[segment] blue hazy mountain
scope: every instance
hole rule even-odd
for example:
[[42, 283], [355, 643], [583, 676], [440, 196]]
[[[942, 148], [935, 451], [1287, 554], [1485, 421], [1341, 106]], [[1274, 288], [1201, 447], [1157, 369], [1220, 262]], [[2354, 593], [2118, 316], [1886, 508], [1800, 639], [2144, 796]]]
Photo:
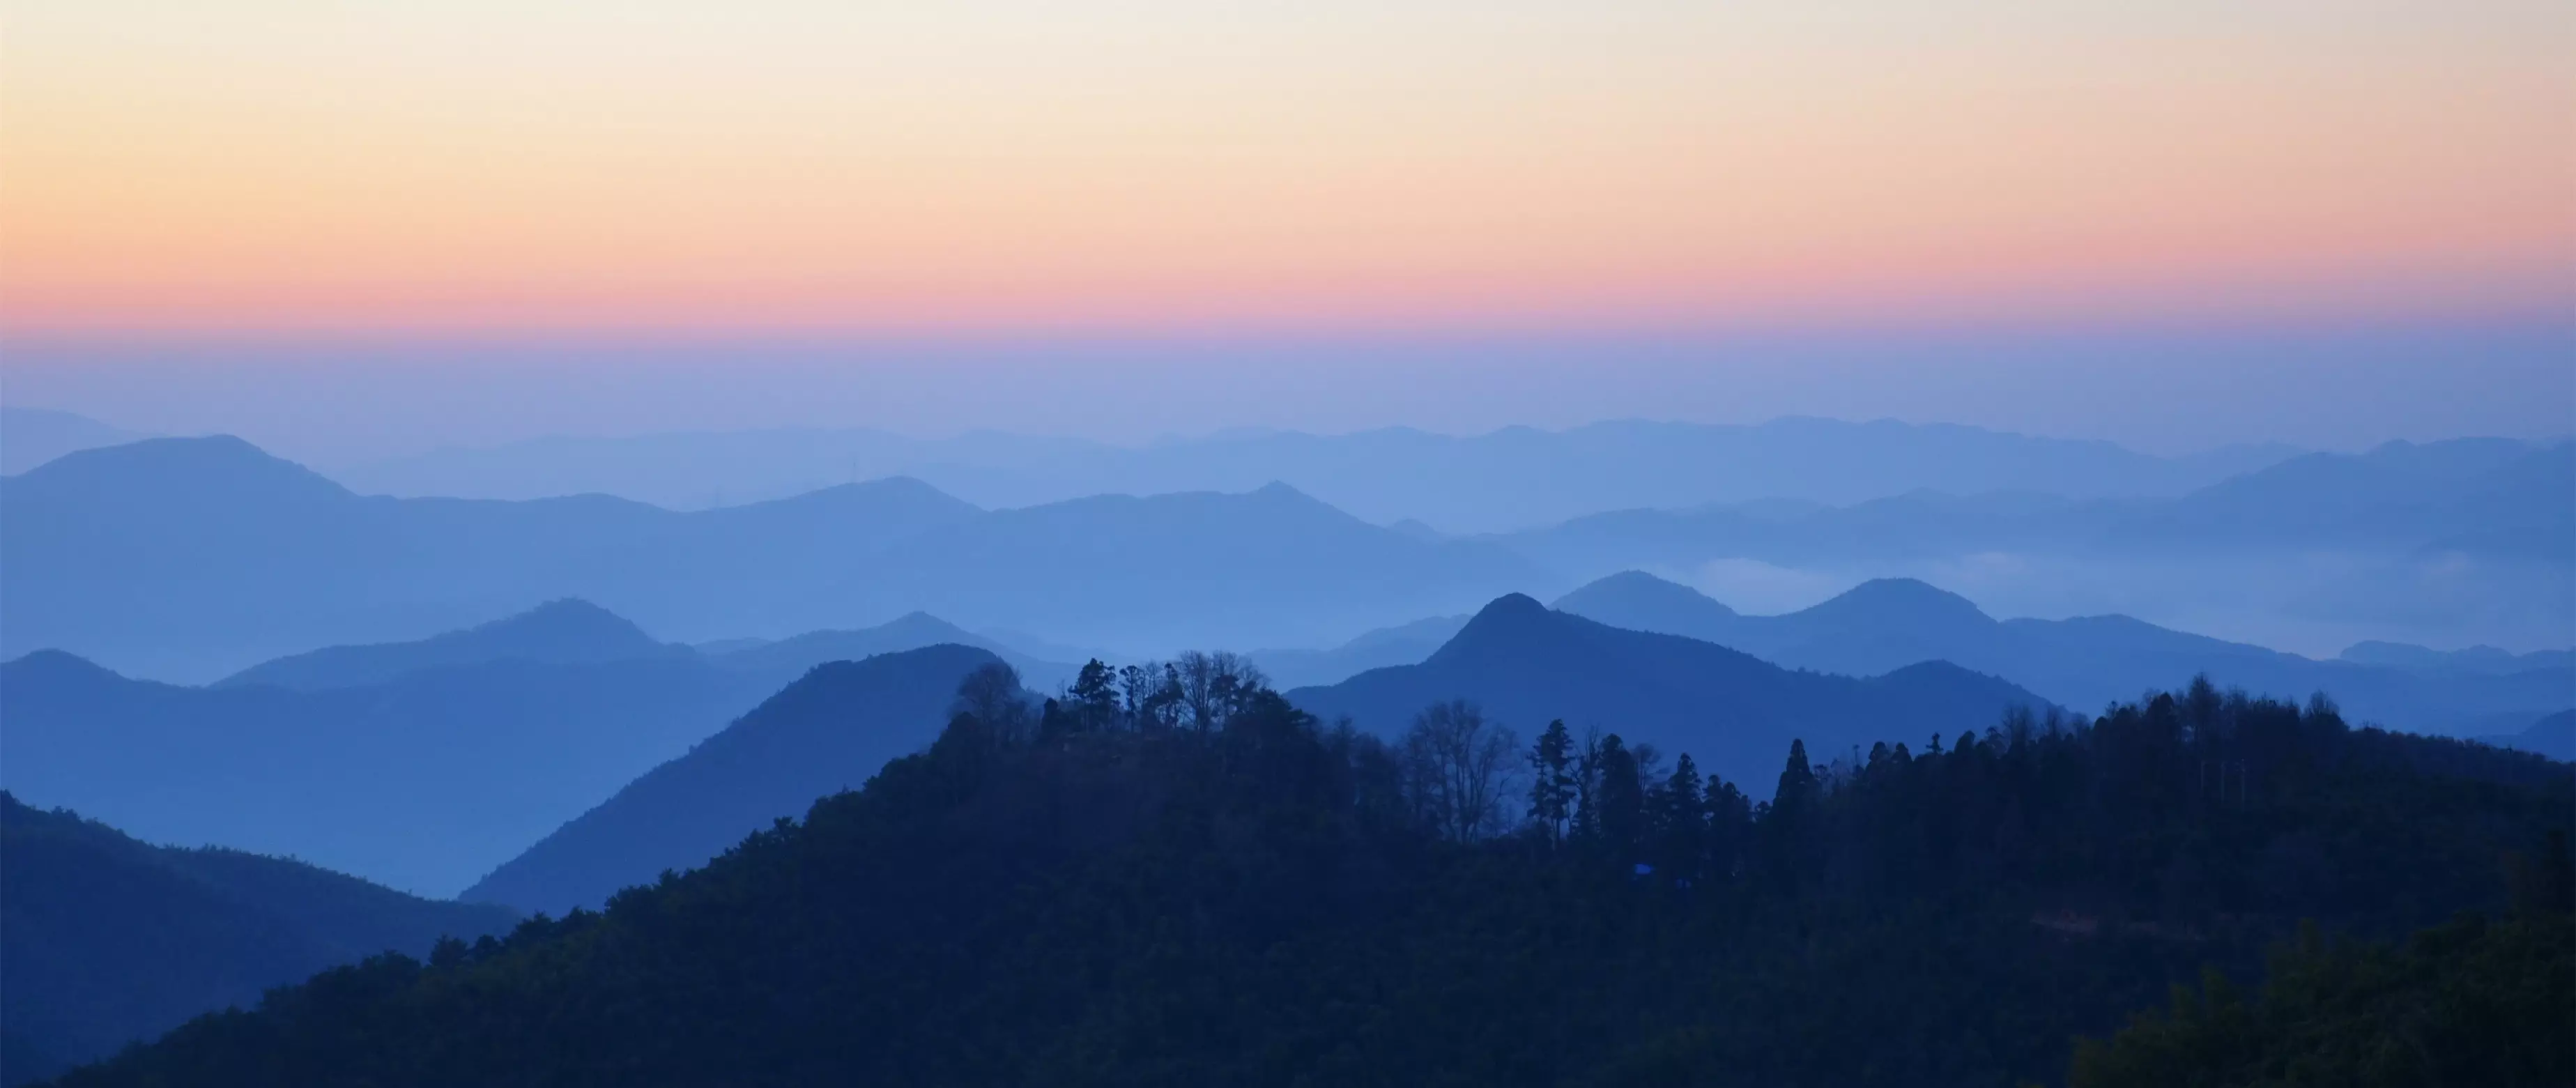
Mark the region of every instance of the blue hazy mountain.
[[[201, 689], [128, 679], [66, 654], [43, 651], [0, 666], [0, 783], [35, 800], [92, 812], [161, 841], [226, 844], [306, 857], [402, 887], [448, 893], [820, 665], [948, 643], [983, 641], [935, 617], [917, 613], [868, 629], [813, 632], [717, 654], [657, 641], [630, 621], [585, 601], [564, 600], [417, 642], [329, 648], [267, 662]], [[1074, 667], [992, 650], [1050, 685], [1073, 675]]]
[[1820, 763], [1885, 737], [1985, 731], [2016, 707], [2043, 712], [2048, 701], [2010, 683], [1943, 662], [1923, 662], [1866, 678], [1793, 671], [1727, 647], [1688, 637], [1623, 629], [1548, 607], [1517, 593], [1491, 602], [1432, 656], [1419, 664], [1376, 669], [1335, 685], [1288, 692], [1295, 705], [1328, 721], [1347, 716], [1364, 729], [1388, 735], [1400, 733], [1419, 710], [1437, 701], [1467, 698], [1489, 715], [1528, 738], [1559, 717], [1579, 731], [1592, 726], [1670, 754], [1688, 751], [1703, 769], [1721, 775], [1757, 798], [1769, 795], [1791, 740], [1801, 740]]
[[1281, 485], [1238, 494], [1107, 496], [985, 513], [910, 479], [847, 485], [776, 501], [683, 514], [600, 495], [518, 502], [364, 497], [233, 438], [157, 440], [72, 454], [0, 483], [0, 592], [10, 603], [0, 654], [64, 648], [141, 674], [209, 680], [265, 659], [331, 645], [412, 640], [541, 600], [579, 596], [677, 641], [843, 629], [923, 609], [971, 627], [1033, 629], [1052, 637], [1159, 649], [1188, 644], [1292, 644], [1467, 606], [1513, 586], [1561, 584], [1502, 547], [1480, 542], [1418, 540], [1356, 519]]
[[133, 442], [148, 436], [118, 428], [91, 418], [57, 410], [0, 406], [0, 475], [14, 475], [64, 455], [81, 450]]
[[2323, 662], [2253, 646], [2173, 631], [2118, 615], [2059, 620], [1995, 620], [1964, 598], [1912, 579], [1874, 580], [1806, 610], [1775, 616], [1745, 616], [1687, 587], [1638, 572], [1626, 572], [1590, 583], [1556, 602], [1557, 608], [1617, 626], [1681, 635], [1726, 645], [1785, 666], [1854, 675], [1874, 675], [1919, 661], [1943, 660], [2005, 678], [2069, 707], [2098, 707], [2180, 677], [2206, 673], [2219, 684], [2290, 699], [2325, 690], [2355, 719], [2411, 730], [2455, 734], [2489, 715], [2548, 712], [2576, 703], [2576, 671], [2563, 655], [2530, 655], [2535, 668], [2450, 673], [2341, 661]]
[[7, 985], [0, 988], [0, 1083], [15, 1085], [151, 1038], [195, 1016], [230, 1006], [251, 1007], [268, 988], [301, 981], [317, 971], [388, 950], [423, 957], [441, 935], [467, 939], [506, 931], [516, 919], [507, 908], [420, 899], [300, 862], [225, 849], [181, 849], [153, 846], [67, 811], [39, 811], [0, 791], [0, 962], [7, 963]]
[[527, 612], [414, 642], [332, 647], [272, 660], [220, 680], [216, 686], [263, 684], [308, 691], [367, 685], [434, 668], [512, 660], [541, 663], [588, 664], [689, 655], [691, 649], [657, 642], [632, 622], [586, 601], [570, 598], [547, 603]]
[[1273, 483], [1243, 494], [1179, 493], [1140, 497], [1109, 495], [993, 512], [897, 541], [825, 593], [864, 613], [923, 609], [973, 628], [1014, 627], [1121, 648], [1313, 643], [1347, 631], [1464, 609], [1513, 587], [1564, 583], [1502, 547], [1478, 541], [1423, 541], [1362, 521], [1285, 485]]
[[2458, 551], [2479, 558], [2576, 563], [2576, 512], [2576, 443], [2539, 448], [2507, 440], [2477, 439], [2419, 445], [2395, 442], [2362, 454], [2312, 454], [2245, 474], [2178, 497], [2078, 497], [2032, 492], [1910, 493], [1842, 506], [1807, 507], [1755, 504], [1610, 511], [1499, 538], [1537, 561], [1571, 572], [1685, 565], [1717, 558], [1747, 558], [1802, 567], [1828, 561], [1893, 560], [1998, 552], [2106, 556], [2273, 552], [2312, 548], [2390, 557]]
[[1248, 654], [1274, 686], [1282, 690], [1335, 683], [1371, 669], [1422, 662], [1451, 638], [1472, 618], [1464, 614], [1429, 618], [1372, 630], [1328, 649], [1270, 649]]
[[[399, 494], [527, 498], [596, 492], [683, 508], [782, 496], [853, 478], [908, 474], [986, 506], [1017, 507], [1106, 493], [1241, 491], [1279, 480], [1375, 523], [1417, 519], [1448, 533], [1523, 529], [1611, 509], [1685, 506], [1789, 497], [1842, 505], [1924, 489], [1949, 492], [2034, 491], [2081, 497], [2177, 495], [2296, 454], [2283, 446], [2239, 446], [2183, 458], [2156, 458], [2103, 442], [2040, 438], [1960, 426], [1786, 418], [1754, 426], [1612, 421], [1553, 432], [1518, 426], [1466, 437], [1395, 428], [1334, 435], [1244, 429], [1127, 448], [1076, 440], [988, 434], [919, 441], [876, 431], [782, 430], [537, 440], [481, 450], [454, 450], [339, 469], [340, 477], [364, 489]], [[1716, 471], [1671, 471], [1672, 466], [1711, 467]]]
[[886, 761], [926, 746], [945, 724], [961, 680], [975, 669], [1001, 661], [989, 651], [967, 646], [942, 645], [819, 666], [688, 752], [649, 771], [497, 868], [465, 891], [461, 898], [559, 914], [574, 906], [596, 907], [622, 886], [652, 882], [662, 871], [694, 869], [780, 818], [800, 818], [819, 797], [864, 785]]
[[817, 631], [710, 654], [707, 658], [721, 667], [751, 675], [762, 689], [776, 691], [825, 662], [862, 660], [880, 655], [939, 645], [969, 646], [994, 654], [1012, 666], [1032, 689], [1047, 690], [1072, 679], [1080, 666], [1028, 656], [999, 641], [966, 630], [930, 614], [916, 611], [866, 629]]
[[2492, 745], [2543, 755], [2561, 761], [2576, 761], [2576, 710], [2564, 710], [2538, 718], [2519, 732], [2478, 738]]
[[2359, 665], [2395, 668], [2434, 673], [2506, 674], [2542, 670], [2576, 671], [2576, 651], [2548, 650], [2517, 654], [2493, 646], [2479, 645], [2446, 652], [2418, 645], [2370, 640], [2350, 645], [2336, 659]]
[[2460, 551], [2484, 557], [2576, 559], [2576, 458], [2576, 442], [2538, 448], [2503, 439], [2461, 439], [2425, 444], [2390, 442], [2359, 455], [2306, 455], [2196, 491], [2119, 528], [2121, 539], [2149, 545], [2210, 540], [2212, 526], [2229, 527], [2219, 541], [2235, 546], [2289, 544]]
[[195, 688], [129, 679], [66, 653], [45, 650], [0, 665], [0, 784], [31, 804], [72, 807], [156, 842], [215, 844], [298, 858], [414, 892], [448, 895], [653, 766], [687, 749], [765, 695], [752, 679], [690, 656], [587, 663], [500, 660], [432, 668], [358, 686], [304, 692], [264, 684]]

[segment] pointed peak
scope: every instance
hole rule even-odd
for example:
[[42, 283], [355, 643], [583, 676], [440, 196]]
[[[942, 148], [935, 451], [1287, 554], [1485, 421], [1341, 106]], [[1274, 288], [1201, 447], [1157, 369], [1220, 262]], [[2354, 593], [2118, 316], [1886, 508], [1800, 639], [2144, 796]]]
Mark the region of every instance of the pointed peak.
[[1936, 619], [1990, 623], [1995, 622], [1967, 598], [1914, 578], [1874, 578], [1807, 610], [1811, 612], [1844, 613], [1875, 621]]
[[583, 598], [568, 597], [547, 601], [529, 610], [437, 637], [434, 641], [454, 641], [487, 645], [497, 656], [523, 656], [551, 660], [567, 655], [579, 659], [630, 652], [641, 653], [659, 649], [659, 643], [632, 621]]
[[1491, 601], [1470, 618], [1455, 638], [1465, 638], [1471, 633], [1527, 629], [1546, 622], [1557, 615], [1534, 598], [1522, 593], [1510, 593]]
[[1434, 661], [1545, 643], [1560, 626], [1558, 621], [1571, 619], [1553, 611], [1526, 594], [1510, 593], [1489, 602], [1471, 618], [1431, 656]]

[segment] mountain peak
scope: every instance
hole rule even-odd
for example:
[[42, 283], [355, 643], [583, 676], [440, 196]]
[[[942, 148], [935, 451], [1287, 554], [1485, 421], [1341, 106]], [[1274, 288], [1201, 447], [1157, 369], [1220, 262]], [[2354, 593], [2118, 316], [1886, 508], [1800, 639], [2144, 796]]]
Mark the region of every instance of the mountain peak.
[[1530, 596], [1515, 592], [1495, 599], [1481, 609], [1432, 656], [1434, 660], [1466, 654], [1472, 654], [1525, 643], [1540, 637], [1561, 617]]
[[1475, 615], [1470, 624], [1493, 622], [1524, 622], [1531, 617], [1545, 617], [1549, 611], [1546, 606], [1526, 594], [1515, 592], [1506, 594], [1490, 602]]
[[1870, 580], [1805, 611], [1810, 614], [1838, 616], [1862, 622], [1889, 624], [1949, 623], [1987, 625], [1996, 622], [1967, 598], [1912, 578], [1883, 578]]
[[548, 601], [524, 612], [483, 623], [461, 634], [490, 639], [505, 639], [515, 642], [535, 640], [559, 644], [577, 644], [591, 654], [615, 649], [652, 650], [660, 645], [632, 621], [583, 598], [567, 597]]
[[1626, 607], [1645, 605], [1676, 606], [1731, 616], [1736, 614], [1733, 609], [1692, 588], [1643, 571], [1627, 570], [1599, 578], [1567, 594], [1555, 603], [1556, 609], [1588, 615], [1587, 608], [1615, 604]]
[[14, 486], [97, 496], [129, 496], [155, 502], [181, 502], [196, 506], [212, 501], [235, 502], [249, 494], [272, 500], [327, 501], [354, 497], [346, 488], [296, 463], [281, 459], [234, 435], [154, 439], [70, 452], [13, 477]]

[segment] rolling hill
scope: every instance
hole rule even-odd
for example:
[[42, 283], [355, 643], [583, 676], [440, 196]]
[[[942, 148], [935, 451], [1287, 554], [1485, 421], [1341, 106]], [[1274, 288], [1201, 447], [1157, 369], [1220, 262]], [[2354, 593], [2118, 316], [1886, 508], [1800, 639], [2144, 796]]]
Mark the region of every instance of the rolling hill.
[[1690, 751], [1704, 770], [1720, 775], [1755, 797], [1766, 796], [1791, 740], [1802, 740], [1821, 763], [1877, 739], [1957, 735], [1998, 726], [2013, 707], [2044, 712], [2048, 701], [2009, 683], [1939, 661], [1914, 664], [1869, 679], [1791, 671], [1739, 651], [1687, 637], [1622, 629], [1547, 607], [1516, 593], [1490, 603], [1436, 653], [1420, 664], [1371, 670], [1336, 685], [1290, 691], [1293, 704], [1328, 721], [1347, 716], [1372, 733], [1395, 735], [1425, 706], [1452, 698], [1475, 701], [1492, 717], [1527, 737], [1559, 717], [1574, 729], [1597, 728], [1669, 753]]
[[307, 692], [380, 683], [429, 669], [513, 660], [533, 663], [584, 664], [688, 656], [690, 649], [659, 643], [629, 621], [586, 601], [564, 598], [512, 616], [414, 642], [331, 647], [265, 662], [219, 681], [215, 687], [267, 685]]
[[2182, 677], [2205, 673], [2220, 684], [2291, 699], [2327, 691], [2352, 718], [2410, 730], [2452, 734], [2497, 713], [2544, 713], [2576, 702], [2576, 673], [2561, 656], [2533, 655], [2534, 668], [2500, 672], [2428, 671], [2343, 661], [2319, 661], [2257, 647], [2173, 631], [2122, 616], [1996, 621], [1964, 598], [1912, 579], [1874, 580], [1807, 610], [1773, 616], [1746, 616], [1681, 585], [1632, 570], [1595, 581], [1558, 600], [1555, 607], [1619, 627], [1675, 634], [1725, 645], [1787, 667], [1868, 676], [1922, 661], [1942, 660], [2007, 679], [2068, 707], [2098, 707]]
[[939, 645], [969, 646], [992, 653], [1012, 666], [1032, 689], [1047, 690], [1072, 679], [1080, 666], [1034, 658], [924, 612], [911, 612], [878, 626], [863, 629], [815, 631], [707, 656], [718, 666], [750, 676], [761, 689], [775, 692], [820, 665], [835, 661], [857, 661], [880, 655]]
[[214, 844], [298, 858], [416, 893], [447, 895], [652, 767], [713, 732], [763, 695], [754, 680], [689, 656], [589, 663], [502, 660], [432, 668], [358, 686], [304, 692], [263, 684], [196, 689], [130, 679], [68, 654], [46, 651], [0, 664], [0, 785], [32, 804], [73, 807], [156, 842]]
[[251, 1007], [268, 988], [302, 981], [315, 972], [388, 950], [423, 957], [441, 935], [467, 939], [508, 932], [516, 917], [504, 908], [419, 899], [299, 862], [230, 850], [157, 848], [67, 811], [39, 811], [0, 791], [0, 960], [7, 964], [7, 985], [0, 988], [0, 1084], [15, 1085], [152, 1038], [196, 1015], [230, 1006]]

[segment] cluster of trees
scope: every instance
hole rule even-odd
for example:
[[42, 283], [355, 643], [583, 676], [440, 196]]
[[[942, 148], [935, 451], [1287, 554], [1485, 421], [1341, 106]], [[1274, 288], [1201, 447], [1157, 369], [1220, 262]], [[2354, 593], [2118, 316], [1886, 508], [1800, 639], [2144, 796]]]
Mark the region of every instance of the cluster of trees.
[[[1096, 659], [1089, 660], [1062, 694], [1045, 702], [1040, 721], [1043, 736], [1051, 738], [1074, 734], [1122, 731], [1164, 732], [1185, 729], [1204, 734], [1245, 711], [1257, 694], [1270, 692], [1267, 678], [1248, 658], [1234, 653], [1188, 651], [1173, 659], [1114, 668]], [[968, 682], [986, 689], [1017, 688], [1018, 678], [1003, 666]], [[960, 707], [971, 714], [991, 715], [989, 701], [978, 699]]]
[[[1793, 745], [1767, 801], [1672, 758], [1552, 723], [1527, 745], [1462, 703], [1428, 707], [1401, 737], [1379, 738], [1303, 715], [1246, 669], [1210, 656], [1120, 675], [1093, 668], [1050, 705], [1029, 708], [998, 672], [969, 680], [939, 741], [696, 870], [618, 894], [602, 913], [530, 921], [507, 939], [443, 945], [426, 964], [391, 956], [330, 973], [67, 1078], [64, 1085], [692, 1083], [1618, 1085], [1985, 1085], [2086, 1078], [2085, 1084], [2261, 1082], [2260, 1060], [2169, 1026], [2074, 1050], [2210, 970], [2250, 985], [2270, 948], [2313, 918], [2328, 934], [2377, 939], [2513, 901], [2505, 855], [2539, 856], [2576, 810], [2566, 765], [2478, 746], [2348, 728], [2322, 699], [2303, 707], [2192, 686], [2084, 721], [2014, 718], [1985, 733], [1816, 758]], [[2381, 990], [2489, 992], [2543, 1045], [2576, 1051], [2576, 1026], [2488, 955], [2440, 979], [2400, 971]], [[2576, 973], [2568, 941], [2511, 944], [2541, 970]], [[2576, 926], [2562, 902], [2545, 898], [2516, 918]], [[2316, 1045], [2336, 1056], [2370, 1038], [2357, 1029]]]
[[2313, 923], [2275, 952], [2263, 988], [2251, 999], [2224, 971], [2208, 969], [2197, 987], [2175, 986], [2168, 1009], [2142, 1013], [2114, 1037], [2077, 1043], [2069, 1082], [2072, 1088], [2166, 1088], [2173, 1085], [2333, 1084], [2369, 1088], [2427, 1085], [2576, 1085], [2576, 1048], [2570, 1035], [2576, 1012], [2576, 906], [2566, 838], [2554, 834], [2535, 881], [2520, 888], [2513, 913], [2497, 921], [2472, 913], [2417, 933], [2403, 944], [2330, 940]]

